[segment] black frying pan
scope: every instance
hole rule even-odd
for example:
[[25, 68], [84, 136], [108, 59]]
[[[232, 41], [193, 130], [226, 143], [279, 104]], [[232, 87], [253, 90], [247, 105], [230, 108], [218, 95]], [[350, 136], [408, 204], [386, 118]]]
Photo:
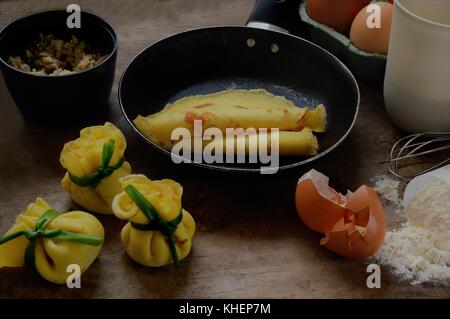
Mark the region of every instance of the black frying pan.
[[[313, 157], [280, 157], [280, 169], [299, 166], [310, 162], [328, 153], [339, 145], [349, 133], [355, 122], [359, 106], [359, 91], [357, 83], [350, 71], [332, 54], [304, 39], [275, 30], [299, 29], [298, 0], [258, 0], [249, 22], [259, 26], [269, 27], [273, 30], [250, 27], [230, 26], [205, 28], [187, 31], [169, 37], [157, 42], [145, 49], [135, 57], [127, 67], [120, 81], [119, 88], [119, 100], [124, 115], [137, 134], [149, 144], [170, 155], [170, 153], [154, 143], [138, 131], [132, 121], [139, 114], [146, 115], [158, 112], [167, 104], [186, 96], [210, 93], [231, 88], [251, 89], [263, 88], [274, 94], [284, 96], [300, 106], [315, 106], [321, 103], [325, 104], [328, 116], [327, 132], [319, 135], [320, 153]], [[260, 171], [259, 167], [248, 164], [221, 164], [211, 165], [198, 163], [202, 166], [225, 170]]]

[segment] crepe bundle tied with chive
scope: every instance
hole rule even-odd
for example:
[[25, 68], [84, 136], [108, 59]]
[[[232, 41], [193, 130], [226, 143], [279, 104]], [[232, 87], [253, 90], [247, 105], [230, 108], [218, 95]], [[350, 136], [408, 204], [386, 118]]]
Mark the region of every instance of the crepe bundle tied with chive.
[[65, 144], [60, 156], [60, 163], [67, 171], [61, 182], [62, 187], [67, 191], [76, 203], [90, 211], [103, 214], [112, 214], [111, 205], [113, 199], [121, 190], [119, 179], [124, 176], [131, 174], [131, 167], [129, 163], [124, 160], [124, 154], [126, 147], [126, 141], [124, 136], [120, 130], [112, 124], [108, 122], [103, 125], [88, 127], [81, 130], [79, 138]]
[[[140, 132], [157, 144], [170, 151], [176, 142], [171, 139], [171, 135], [174, 130], [181, 127], [189, 129], [194, 138], [194, 120], [201, 120], [203, 131], [209, 128], [218, 128], [225, 135], [227, 128], [240, 128], [269, 129], [276, 128], [280, 130], [279, 151], [281, 155], [297, 156], [312, 155], [318, 154], [319, 145], [317, 139], [313, 132], [324, 132], [327, 126], [326, 117], [326, 108], [321, 104], [314, 109], [307, 107], [299, 108], [291, 101], [283, 97], [274, 95], [262, 89], [253, 90], [227, 90], [211, 94], [186, 97], [166, 106], [162, 111], [144, 117], [140, 115], [135, 118], [134, 123]], [[252, 136], [250, 138], [257, 139], [261, 136]]]
[[41, 198], [37, 198], [35, 202], [28, 205], [25, 211], [18, 216], [13, 226], [0, 241], [0, 267], [20, 267], [26, 265], [35, 268], [44, 279], [57, 284], [64, 284], [70, 274], [67, 270], [67, 265], [77, 264], [83, 274], [98, 256], [101, 249], [104, 237], [104, 230], [101, 224], [93, 215], [79, 211], [74, 211], [61, 214], [55, 211]]
[[181, 185], [170, 179], [157, 180], [153, 181], [142, 175], [130, 175], [120, 179], [123, 191], [114, 198], [112, 209], [115, 216], [128, 221], [121, 231], [121, 239], [128, 255], [135, 261], [142, 265], [149, 267], [158, 267], [174, 263], [177, 267], [180, 260], [184, 259], [191, 251], [192, 241], [195, 231], [196, 225], [192, 216], [182, 208], [181, 199], [183, 191]]

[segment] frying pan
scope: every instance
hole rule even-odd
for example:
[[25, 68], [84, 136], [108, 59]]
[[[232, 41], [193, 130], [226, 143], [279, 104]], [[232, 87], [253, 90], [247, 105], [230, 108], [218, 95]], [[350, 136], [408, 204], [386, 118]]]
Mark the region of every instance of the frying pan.
[[[121, 78], [119, 85], [119, 99], [122, 112], [136, 133], [146, 142], [170, 156], [170, 153], [140, 133], [132, 121], [139, 114], [144, 116], [155, 113], [163, 109], [165, 105], [187, 96], [211, 93], [231, 88], [248, 89], [262, 88], [276, 95], [284, 96], [300, 106], [316, 106], [323, 103], [327, 110], [328, 121], [327, 132], [318, 135], [320, 150], [318, 155], [311, 157], [280, 157], [279, 169], [295, 167], [309, 163], [327, 154], [338, 146], [347, 136], [355, 123], [359, 106], [359, 90], [356, 80], [346, 66], [330, 53], [310, 42], [286, 31], [302, 32], [298, 13], [299, 0], [258, 0], [246, 27], [242, 26], [224, 26], [195, 29], [170, 36], [153, 44], [142, 51], [130, 62]], [[260, 172], [260, 167], [253, 164], [208, 164], [191, 162], [196, 165], [222, 170]]]

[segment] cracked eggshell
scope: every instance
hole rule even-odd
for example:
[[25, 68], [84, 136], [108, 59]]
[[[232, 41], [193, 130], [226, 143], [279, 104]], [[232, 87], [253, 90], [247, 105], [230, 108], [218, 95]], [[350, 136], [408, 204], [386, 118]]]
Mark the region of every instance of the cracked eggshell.
[[342, 217], [347, 210], [339, 204], [345, 202], [345, 198], [340, 194], [330, 187], [328, 185], [328, 177], [315, 170], [311, 170], [300, 179], [296, 189], [296, 206], [298, 214], [307, 227], [317, 232], [324, 233], [330, 231]]
[[386, 230], [386, 223], [383, 209], [380, 201], [377, 195], [373, 189], [364, 185], [351, 195], [346, 205], [347, 211], [345, 216], [338, 222], [333, 230], [327, 233], [320, 243], [326, 248], [340, 255], [356, 259], [361, 259], [369, 257], [376, 253], [383, 244]]
[[328, 186], [328, 177], [316, 171], [312, 170], [303, 176], [298, 183], [296, 191], [296, 205], [299, 216], [308, 227], [317, 232], [324, 233], [325, 237], [321, 239], [320, 244], [326, 248], [340, 255], [357, 259], [365, 258], [374, 254], [383, 244], [386, 230], [386, 223], [383, 209], [380, 201], [374, 190], [366, 185], [362, 186], [354, 193], [349, 192], [348, 196], [344, 196]]

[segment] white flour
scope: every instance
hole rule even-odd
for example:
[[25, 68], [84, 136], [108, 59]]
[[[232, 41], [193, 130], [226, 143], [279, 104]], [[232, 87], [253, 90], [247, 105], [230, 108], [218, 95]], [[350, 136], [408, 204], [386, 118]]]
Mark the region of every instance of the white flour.
[[[427, 282], [437, 282], [450, 284], [450, 185], [438, 178], [431, 178], [412, 199], [405, 211], [409, 221], [403, 225], [399, 230], [387, 232], [384, 245], [374, 257], [379, 263], [391, 267], [394, 273], [404, 279], [413, 279], [412, 284]], [[385, 187], [393, 201], [401, 200], [396, 192], [388, 187]], [[378, 191], [384, 187], [377, 186]]]
[[398, 210], [402, 208], [403, 202], [399, 195], [400, 182], [387, 176], [379, 176], [374, 179], [374, 189], [380, 196], [391, 204]]

